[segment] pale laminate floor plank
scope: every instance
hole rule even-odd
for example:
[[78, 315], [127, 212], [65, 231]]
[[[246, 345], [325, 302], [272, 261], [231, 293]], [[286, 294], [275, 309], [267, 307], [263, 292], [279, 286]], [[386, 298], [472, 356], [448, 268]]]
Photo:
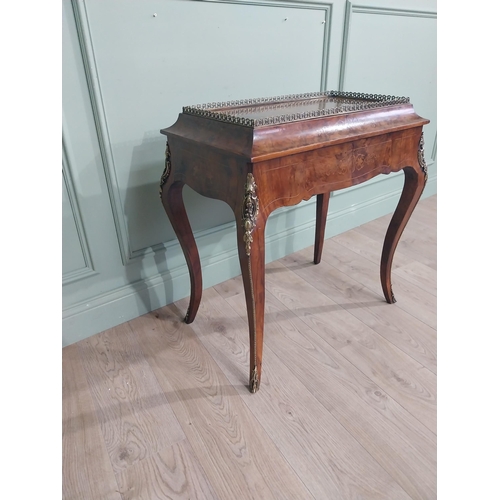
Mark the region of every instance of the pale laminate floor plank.
[[436, 330], [421, 321], [394, 304], [388, 305], [382, 295], [372, 291], [326, 262], [315, 266], [311, 260], [311, 247], [285, 257], [280, 261], [292, 271], [308, 282], [379, 334], [434, 373], [437, 374], [437, 347]]
[[[406, 227], [402, 235], [395, 254], [394, 260], [395, 270], [405, 257], [421, 263], [435, 270], [437, 269], [437, 262], [436, 247], [437, 243], [436, 220], [436, 214], [435, 209], [429, 212], [422, 214], [422, 205], [427, 201], [427, 205], [436, 204], [436, 197], [431, 197], [419, 202]], [[376, 252], [380, 256], [384, 238], [392, 215], [387, 215], [356, 228], [352, 232], [364, 235], [374, 241], [376, 245], [380, 247], [380, 251]], [[360, 247], [356, 251], [361, 252]]]
[[426, 292], [437, 297], [437, 274], [435, 270], [428, 266], [415, 260], [414, 262], [398, 267], [394, 272], [395, 275], [403, 277], [406, 281], [420, 287]]
[[420, 200], [418, 205], [416, 206], [419, 207], [425, 207], [430, 210], [431, 210], [435, 213], [437, 213], [437, 194], [433, 194], [435, 195], [425, 197]]
[[416, 207], [412, 217], [415, 216], [415, 220], [419, 221], [428, 226], [428, 230], [429, 229], [436, 231], [437, 211], [437, 195], [433, 195], [431, 196], [420, 200]]
[[[363, 374], [320, 336], [269, 292], [266, 297], [266, 330], [264, 344], [264, 359], [266, 359], [268, 346], [293, 374], [383, 467], [413, 499], [436, 499], [436, 436], [396, 402], [382, 389]], [[216, 287], [242, 318], [246, 318], [246, 309], [240, 276]], [[262, 371], [265, 379], [269, 367], [266, 360]]]
[[266, 288], [291, 310], [295, 312], [304, 322], [330, 344], [374, 382], [382, 388], [433, 432], [436, 433], [436, 376], [370, 328], [363, 322], [341, 307], [309, 283], [291, 271], [278, 261], [268, 264], [267, 269], [277, 271], [268, 273], [266, 277]]
[[[378, 265], [380, 264], [381, 255], [383, 244], [383, 236], [377, 240], [373, 239], [359, 231], [352, 229], [336, 236], [333, 238], [336, 242], [372, 262]], [[401, 252], [396, 252], [393, 264], [393, 271], [403, 266], [412, 264], [416, 261], [412, 258]]]
[[62, 492], [64, 500], [80, 500], [84, 499], [107, 500], [122, 500], [120, 495], [111, 464], [100, 430], [99, 424], [85, 374], [79, 354], [77, 345], [73, 344], [63, 349], [62, 358], [62, 410], [63, 414], [62, 429]]
[[[383, 297], [380, 281], [379, 265], [374, 263], [341, 245], [333, 238], [326, 241], [324, 245], [322, 262], [326, 262], [349, 276], [369, 289]], [[397, 301], [397, 305], [432, 328], [436, 329], [437, 319], [437, 309], [436, 296], [427, 292], [422, 288], [411, 283], [394, 272], [392, 276], [393, 290]]]
[[[249, 356], [247, 323], [237, 314], [221, 296], [211, 289], [206, 291], [200, 308], [198, 321], [193, 323], [193, 328], [205, 346], [224, 372], [250, 410], [276, 444], [297, 475], [309, 488], [316, 499], [334, 498], [349, 499], [398, 499], [410, 498], [387, 473], [283, 364], [270, 349], [266, 349], [265, 376], [261, 390], [255, 395], [250, 394], [245, 386], [247, 377]], [[187, 306], [187, 299], [179, 302], [182, 310]], [[268, 330], [278, 326], [272, 323]]]
[[188, 441], [184, 440], [153, 454], [125, 469], [120, 471], [117, 475], [118, 484], [123, 500], [218, 500], [203, 471]]
[[221, 500], [249, 500], [254, 498], [287, 500], [291, 499], [306, 500], [313, 498], [270, 438], [241, 399], [237, 391], [229, 382], [197, 337], [190, 326], [181, 322], [180, 312], [173, 305], [133, 320], [134, 329], [153, 369], [214, 491]]
[[[409, 258], [414, 261], [422, 263], [432, 269], [437, 270], [437, 255], [435, 250], [436, 244], [426, 237], [425, 233], [421, 233], [412, 232], [410, 227], [407, 227], [397, 247], [394, 258], [395, 264], [394, 270], [398, 268], [401, 260], [405, 257]], [[376, 232], [373, 227], [367, 230], [365, 225], [357, 228], [351, 231], [357, 232], [366, 236], [375, 238], [378, 242], [380, 246], [380, 255], [384, 238], [387, 228], [385, 224]]]
[[193, 326], [181, 322], [187, 299], [63, 349], [63, 499], [126, 499], [291, 499], [346, 500], [352, 498], [436, 499], [436, 435], [421, 422], [433, 427], [435, 417], [436, 321], [436, 196], [420, 201], [396, 250], [393, 278], [397, 304], [385, 304], [378, 275], [380, 253], [390, 214], [326, 241], [321, 265], [312, 266], [312, 247], [266, 267], [267, 287], [263, 379], [260, 392], [248, 394], [248, 337], [246, 311], [241, 276], [205, 291], [199, 314]]
[[[392, 268], [395, 275], [401, 276], [411, 283], [422, 288], [429, 293], [437, 295], [437, 284], [436, 269], [428, 266], [407, 256], [404, 252], [400, 252], [396, 251]], [[379, 266], [382, 250], [382, 242], [377, 242], [355, 230], [351, 230], [335, 237], [335, 241]]]
[[[408, 256], [403, 252], [396, 251], [392, 267], [392, 271], [395, 275], [400, 276], [409, 282], [421, 288], [425, 291], [433, 295], [437, 294], [437, 289], [436, 269]], [[350, 230], [335, 237], [335, 242], [338, 243], [368, 260], [379, 266], [382, 252], [382, 242], [373, 240], [367, 236], [355, 230]], [[433, 253], [435, 258], [435, 245]], [[429, 244], [426, 248], [430, 248]]]
[[82, 341], [78, 344], [96, 408], [96, 412], [112, 464], [116, 473], [184, 439], [185, 436], [158, 382], [127, 323], [121, 325]]
[[[412, 215], [401, 237], [401, 242], [405, 242], [403, 246], [406, 250], [410, 248], [410, 244], [416, 246], [423, 254], [429, 258], [435, 257], [435, 251], [437, 242], [436, 219], [424, 222], [423, 218], [417, 220], [417, 209]], [[376, 219], [367, 224], [362, 225], [352, 229], [373, 239], [373, 240], [382, 244], [392, 216], [387, 215], [381, 218]]]

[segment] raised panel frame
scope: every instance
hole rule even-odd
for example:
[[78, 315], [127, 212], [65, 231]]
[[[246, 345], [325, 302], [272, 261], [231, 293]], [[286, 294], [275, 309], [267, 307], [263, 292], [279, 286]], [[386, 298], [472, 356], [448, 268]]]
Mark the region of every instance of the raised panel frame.
[[[437, 19], [437, 12], [433, 10], [388, 7], [383, 5], [368, 5], [347, 0], [344, 27], [344, 31], [339, 78], [339, 90], [344, 91], [344, 83], [346, 70], [346, 66], [349, 53], [349, 46], [350, 28], [353, 15], [359, 13], [375, 15], [383, 15], [411, 17], [429, 19]], [[432, 146], [427, 161], [427, 166], [430, 167], [435, 164], [437, 156], [437, 130], [432, 140]], [[385, 181], [384, 177], [379, 177], [370, 182], [375, 183]], [[357, 185], [350, 189], [358, 189]], [[392, 175], [403, 175], [400, 173]], [[428, 149], [430, 140], [427, 144]]]
[[65, 137], [64, 127], [63, 126], [62, 143], [62, 175], [67, 190], [69, 201], [77, 232], [81, 250], [85, 266], [79, 269], [62, 274], [62, 284], [63, 286], [97, 274], [94, 268], [89, 245], [86, 234], [82, 216], [79, 206], [71, 172], [70, 162], [71, 154], [68, 150], [68, 146]]
[[[89, 92], [103, 164], [113, 218], [123, 265], [127, 265], [164, 247], [167, 242], [162, 242], [137, 250], [131, 248], [129, 233], [127, 228], [125, 212], [121, 197], [116, 167], [113, 156], [103, 97], [100, 86], [99, 77], [85, 1], [86, 0], [71, 0], [79, 39]], [[333, 3], [311, 2], [295, 2], [275, 0], [270, 1], [236, 0], [210, 0], [211, 3], [246, 5], [265, 7], [281, 7], [301, 9], [323, 10], [325, 14], [320, 82], [320, 91], [326, 90], [328, 71], [331, 25]], [[214, 226], [213, 230], [218, 230], [218, 226]], [[197, 0], [184, 0], [188, 1], [199, 1]], [[199, 235], [196, 231], [195, 237]]]

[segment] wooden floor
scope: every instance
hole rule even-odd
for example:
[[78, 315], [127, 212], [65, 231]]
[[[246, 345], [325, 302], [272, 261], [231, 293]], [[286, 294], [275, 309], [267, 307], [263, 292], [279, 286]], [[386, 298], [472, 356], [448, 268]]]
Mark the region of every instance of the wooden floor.
[[391, 305], [384, 302], [377, 269], [389, 215], [326, 241], [321, 265], [312, 265], [313, 247], [266, 265], [266, 306], [263, 374], [260, 392], [251, 395], [247, 388], [249, 354], [246, 314], [241, 278], [236, 278], [204, 291], [198, 316], [191, 326], [181, 322], [189, 300], [182, 300], [63, 349], [63, 499], [171, 499], [299, 499], [436, 499], [436, 195], [420, 202], [397, 248], [393, 270], [393, 288], [398, 303]]

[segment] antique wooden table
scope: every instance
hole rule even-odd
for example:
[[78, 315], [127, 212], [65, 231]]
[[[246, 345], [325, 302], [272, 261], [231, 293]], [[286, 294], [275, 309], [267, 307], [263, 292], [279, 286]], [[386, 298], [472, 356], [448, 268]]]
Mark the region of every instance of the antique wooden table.
[[199, 255], [182, 198], [182, 188], [185, 183], [202, 195], [225, 201], [234, 211], [237, 229], [237, 243], [246, 299], [250, 337], [250, 392], [256, 392], [260, 385], [263, 344], [265, 287], [264, 231], [267, 219], [272, 211], [279, 207], [294, 205], [316, 194], [317, 200], [314, 263], [318, 264], [321, 258], [330, 192], [365, 182], [377, 175], [404, 170], [405, 180], [402, 194], [387, 231], [382, 252], [380, 272], [383, 293], [388, 303], [395, 303], [391, 282], [391, 267], [397, 243], [423, 191], [427, 178], [423, 149], [423, 125], [430, 123], [416, 114], [408, 98], [332, 91], [184, 107], [175, 124], [161, 131], [167, 138], [165, 167], [160, 184], [160, 197], [185, 255], [190, 274], [191, 294], [185, 321], [190, 324], [195, 318], [202, 296], [202, 277]]

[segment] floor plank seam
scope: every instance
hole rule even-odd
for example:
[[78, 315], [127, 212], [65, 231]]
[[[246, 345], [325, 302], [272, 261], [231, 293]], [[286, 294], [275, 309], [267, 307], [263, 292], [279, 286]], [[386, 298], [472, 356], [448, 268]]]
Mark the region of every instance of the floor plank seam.
[[103, 433], [102, 427], [97, 416], [98, 414], [97, 407], [94, 394], [93, 393], [88, 376], [88, 372], [83, 357], [82, 348], [82, 344], [78, 342], [77, 351], [79, 360], [82, 366], [83, 370], [85, 374], [85, 380], [91, 399], [92, 408], [93, 412], [96, 416], [97, 421], [96, 426], [102, 442], [106, 451], [106, 459], [113, 474], [117, 488], [116, 493], [120, 496], [121, 500], [124, 500], [121, 492], [119, 486], [118, 480], [112, 459], [107, 448], [106, 443], [105, 437]]
[[[312, 498], [314, 498], [314, 496], [307, 485], [300, 477], [297, 473], [294, 468], [290, 463], [276, 444], [263, 425], [253, 411], [252, 406], [248, 404], [244, 397], [242, 398], [237, 389], [229, 380], [228, 382], [234, 389], [242, 403], [244, 404], [252, 415], [256, 423], [260, 426], [261, 430], [269, 439], [275, 446], [277, 451], [282, 459], [295, 474], [306, 490], [310, 493]], [[212, 358], [213, 362], [217, 365], [222, 374], [224, 373], [223, 368], [218, 362], [211, 354], [207, 349], [208, 355]], [[201, 344], [206, 350], [206, 348], [196, 332], [194, 332], [198, 340]], [[235, 309], [222, 297], [221, 297], [231, 309]], [[239, 319], [241, 320], [241, 318], [237, 313], [237, 311], [235, 311]], [[265, 347], [269, 350], [269, 345]], [[219, 292], [215, 290], [219, 295], [220, 296]]]
[[[303, 389], [309, 393], [311, 397], [315, 399], [331, 416], [352, 438], [359, 445], [394, 481], [397, 484], [401, 487], [410, 498], [412, 498], [410, 494], [406, 490], [400, 482], [384, 466], [358, 439], [358, 438], [351, 433], [345, 426], [325, 405], [322, 401], [317, 398], [315, 394], [311, 392], [308, 388], [301, 383], [299, 378], [294, 374], [286, 364], [282, 364], [285, 368], [294, 378], [298, 380]], [[391, 396], [377, 384], [373, 381], [371, 382], [375, 385], [393, 401], [393, 403], [397, 405], [415, 418], [409, 411], [400, 404]], [[360, 372], [362, 376], [366, 377], [350, 360], [346, 358], [333, 346], [331, 346], [340, 356], [350, 364], [352, 368]], [[269, 345], [267, 345], [265, 339], [264, 341], [266, 349], [273, 352], [275, 356], [280, 357]], [[423, 423], [416, 419], [423, 427], [431, 432]], [[295, 315], [295, 317], [303, 323], [307, 327], [301, 318]], [[227, 304], [234, 310], [232, 304], [226, 301]], [[321, 338], [317, 333], [313, 331], [315, 335], [317, 335]], [[383, 418], [386, 418], [385, 415], [381, 414]], [[296, 474], [295, 469], [290, 465]], [[273, 293], [272, 292], [266, 289], [269, 293]], [[273, 294], [278, 300], [280, 299]], [[216, 290], [219, 295], [221, 294]], [[286, 307], [286, 304], [282, 304]], [[290, 311], [293, 313], [295, 311]], [[238, 315], [240, 318], [242, 317]], [[250, 407], [250, 411], [252, 411]]]
[[[417, 317], [410, 311], [405, 308], [401, 307], [397, 301], [395, 304], [387, 304], [394, 307], [399, 307], [403, 310], [408, 314], [412, 316], [417, 320], [425, 324], [434, 330], [436, 330], [436, 327]], [[355, 278], [351, 276], [350, 278], [357, 283], [362, 286], [375, 293], [380, 293], [380, 290], [376, 290], [372, 287], [361, 282]], [[323, 259], [320, 265], [325, 264], [331, 267], [341, 273], [347, 274], [343, 270], [336, 266], [330, 263]], [[411, 283], [406, 280], [398, 275], [398, 280], [402, 280], [403, 284], [405, 282], [410, 285], [411, 289]], [[397, 285], [393, 280], [394, 287], [397, 291]], [[366, 260], [371, 263], [372, 262], [363, 257], [358, 256]], [[329, 238], [332, 240], [335, 238]]]
[[[423, 426], [435, 435], [437, 434], [426, 425], [415, 415], [406, 408], [397, 400], [392, 396], [375, 381], [371, 378], [364, 374], [352, 361], [345, 357], [343, 353], [324, 338], [315, 332], [314, 333], [324, 340], [346, 361], [356, 370], [363, 376], [365, 376], [385, 394], [390, 397], [392, 401], [403, 409], [419, 422]], [[428, 371], [432, 374], [428, 369], [419, 363], [420, 365], [417, 369], [424, 369]], [[307, 325], [300, 317], [296, 315], [296, 318], [302, 322], [306, 327]], [[399, 350], [404, 354], [405, 353], [395, 346]], [[274, 295], [279, 301], [280, 299]], [[373, 332], [380, 336], [377, 332]], [[269, 293], [272, 293], [269, 289]]]
[[[344, 425], [324, 404], [324, 403], [317, 398], [307, 387], [303, 385], [299, 378], [290, 369], [285, 363], [282, 363], [284, 368], [287, 370], [289, 375], [298, 381], [302, 389], [308, 393], [317, 403], [319, 405], [325, 409], [331, 416], [361, 448], [367, 452], [368, 454], [388, 475], [390, 477], [406, 492], [398, 482], [360, 442]], [[264, 340], [266, 350], [271, 351], [277, 358], [281, 357], [270, 346], [266, 344]], [[300, 479], [299, 475], [295, 469], [279, 450], [283, 458], [288, 464], [289, 466]], [[242, 398], [244, 402], [251, 412], [255, 415], [251, 406], [247, 404], [245, 400]], [[232, 304], [226, 301], [227, 304], [238, 314], [233, 307]], [[305, 483], [303, 483], [308, 491], [315, 497]], [[264, 427], [264, 431], [269, 436], [270, 440], [273, 440]], [[258, 420], [258, 416], [254, 418]], [[223, 296], [220, 297], [225, 300]], [[219, 295], [221, 294], [216, 290]], [[263, 373], [265, 375], [264, 370]]]
[[[420, 361], [415, 358], [410, 354], [404, 351], [390, 340], [383, 336], [362, 320], [358, 318], [350, 312], [349, 308], [344, 307], [344, 305], [334, 301], [324, 294], [323, 295], [333, 301], [337, 306], [342, 308], [345, 311], [349, 313], [355, 318], [363, 323], [381, 338], [390, 343], [394, 347], [406, 355], [412, 358], [416, 362], [420, 364], [423, 367], [427, 369]], [[423, 322], [418, 318], [408, 312], [409, 311], [404, 310], [403, 311], [411, 316], [416, 320], [435, 331], [436, 329]], [[313, 280], [309, 281], [305, 280], [320, 293], [322, 293], [321, 290], [316, 287]], [[325, 262], [325, 264], [338, 271], [342, 274], [344, 272], [330, 264]], [[397, 303], [395, 304], [383, 304], [389, 307], [398, 307]], [[371, 291], [374, 291], [368, 288], [361, 282], [357, 281], [357, 283]], [[294, 272], [292, 268], [283, 263], [290, 271], [290, 272]], [[432, 374], [435, 373], [430, 370]], [[298, 274], [299, 278], [301, 278]]]

